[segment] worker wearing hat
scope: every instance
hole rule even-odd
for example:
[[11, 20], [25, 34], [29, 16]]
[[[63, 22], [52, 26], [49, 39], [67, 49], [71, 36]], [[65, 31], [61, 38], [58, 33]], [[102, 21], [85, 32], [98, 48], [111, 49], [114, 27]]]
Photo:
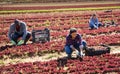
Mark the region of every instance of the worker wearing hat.
[[83, 56], [83, 52], [82, 51], [84, 46], [85, 48], [87, 44], [86, 41], [82, 40], [81, 35], [77, 33], [77, 29], [73, 28], [71, 28], [67, 37], [66, 38], [65, 52], [66, 52], [68, 58], [69, 58], [73, 57], [71, 55], [74, 49], [76, 51], [77, 57], [82, 57]]
[[[26, 44], [26, 43], [29, 39], [31, 35], [31, 33], [27, 31], [26, 23], [21, 21], [17, 19], [14, 20], [14, 23], [11, 24], [10, 27], [8, 34], [9, 39], [12, 44], [15, 45], [19, 45]], [[20, 38], [21, 38], [21, 39], [20, 40]]]

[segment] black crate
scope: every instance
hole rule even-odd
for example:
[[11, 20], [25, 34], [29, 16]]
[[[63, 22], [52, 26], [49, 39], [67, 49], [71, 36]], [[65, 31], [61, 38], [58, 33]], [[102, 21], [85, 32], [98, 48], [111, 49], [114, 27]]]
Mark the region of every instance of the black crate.
[[99, 50], [92, 48], [87, 48], [85, 51], [85, 55], [88, 56], [89, 56], [102, 55], [103, 54], [110, 53], [110, 47], [104, 47], [104, 49], [99, 49]]
[[50, 30], [46, 28], [43, 30], [33, 30], [32, 33], [32, 42], [35, 43], [35, 42], [38, 43], [44, 43], [48, 41], [50, 41]]

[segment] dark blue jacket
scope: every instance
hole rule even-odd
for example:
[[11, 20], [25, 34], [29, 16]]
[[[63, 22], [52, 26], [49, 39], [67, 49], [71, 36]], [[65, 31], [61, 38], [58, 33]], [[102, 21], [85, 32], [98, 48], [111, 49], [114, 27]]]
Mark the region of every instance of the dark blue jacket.
[[66, 46], [74, 45], [72, 46], [77, 47], [79, 47], [81, 44], [82, 38], [81, 40], [81, 35], [77, 34], [78, 35], [74, 38], [76, 39], [72, 39], [72, 36], [70, 35], [69, 34], [66, 38]]

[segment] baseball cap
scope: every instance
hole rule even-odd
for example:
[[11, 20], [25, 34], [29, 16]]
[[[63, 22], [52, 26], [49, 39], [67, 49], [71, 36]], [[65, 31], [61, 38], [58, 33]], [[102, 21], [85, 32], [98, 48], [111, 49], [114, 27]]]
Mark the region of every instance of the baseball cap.
[[70, 34], [71, 34], [78, 31], [77, 30], [76, 28], [71, 28], [70, 30]]
[[15, 19], [14, 22], [15, 25], [19, 25], [19, 20], [17, 19]]

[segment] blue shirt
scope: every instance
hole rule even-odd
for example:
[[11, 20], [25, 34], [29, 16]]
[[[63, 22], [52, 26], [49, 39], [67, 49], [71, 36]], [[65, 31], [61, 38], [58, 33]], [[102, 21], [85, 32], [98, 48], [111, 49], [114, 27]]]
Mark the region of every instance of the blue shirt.
[[98, 18], [94, 19], [91, 17], [89, 21], [89, 25], [91, 26], [95, 26], [94, 25], [99, 23]]

